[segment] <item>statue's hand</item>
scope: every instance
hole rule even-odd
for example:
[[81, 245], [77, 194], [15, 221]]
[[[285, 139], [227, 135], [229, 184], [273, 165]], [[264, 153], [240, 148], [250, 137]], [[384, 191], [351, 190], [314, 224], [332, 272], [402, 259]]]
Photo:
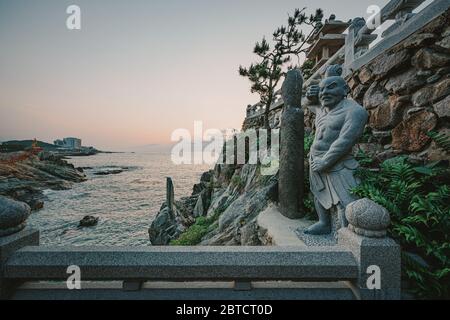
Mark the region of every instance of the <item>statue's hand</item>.
[[315, 172], [323, 172], [326, 167], [326, 162], [321, 159], [317, 158], [313, 160], [312, 159], [311, 165], [311, 169]]
[[319, 92], [320, 90], [319, 85], [312, 85], [308, 87], [306, 94], [306, 98], [310, 101], [314, 103], [318, 103], [319, 97]]

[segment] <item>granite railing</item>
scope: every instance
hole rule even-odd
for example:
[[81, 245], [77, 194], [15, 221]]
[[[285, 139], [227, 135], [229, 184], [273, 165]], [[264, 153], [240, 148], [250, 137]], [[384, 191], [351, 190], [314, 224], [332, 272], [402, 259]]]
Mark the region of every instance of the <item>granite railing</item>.
[[[413, 34], [435, 19], [450, 7], [450, 1], [446, 0], [434, 0], [428, 6], [417, 12], [413, 12], [426, 0], [390, 0], [380, 11], [379, 16], [380, 28], [385, 30], [381, 35], [381, 39], [371, 47], [370, 45], [379, 37], [375, 34], [376, 28], [372, 28], [361, 18], [355, 18], [353, 24], [348, 28], [345, 45], [340, 49], [304, 83], [304, 88], [317, 83], [322, 77], [328, 67], [333, 64], [343, 64], [344, 76], [348, 76], [373, 60], [377, 57]], [[264, 113], [265, 108], [258, 104], [248, 107], [246, 120], [261, 117]], [[281, 108], [284, 104], [282, 100], [280, 89], [276, 93], [277, 100], [271, 105], [270, 110], [276, 110]], [[258, 105], [260, 108], [253, 108]], [[389, 23], [391, 25], [386, 28]]]
[[[149, 298], [156, 299], [185, 298], [200, 297], [204, 299], [255, 298], [288, 299], [400, 299], [400, 250], [393, 240], [387, 238], [377, 239], [360, 236], [346, 228], [339, 231], [337, 244], [333, 246], [315, 247], [172, 247], [73, 247], [39, 246], [39, 231], [26, 228], [22, 231], [0, 238], [0, 292], [2, 299], [50, 299], [60, 297], [67, 299], [112, 298]], [[382, 287], [376, 290], [367, 289], [368, 267], [377, 265], [381, 270]], [[76, 266], [80, 269], [81, 290], [68, 290], [66, 284], [69, 266]], [[207, 284], [232, 282], [231, 287], [212, 287]], [[264, 284], [276, 280], [276, 285], [264, 290]], [[166, 282], [158, 288], [152, 287], [155, 282]], [[111, 281], [120, 282], [121, 286], [111, 286]], [[174, 283], [182, 284], [182, 288], [174, 289]], [[309, 285], [298, 286], [306, 281]], [[284, 287], [283, 281], [291, 284]], [[102, 284], [94, 288], [93, 283]], [[253, 286], [257, 282], [263, 283], [258, 286]], [[313, 288], [314, 283], [322, 284]], [[188, 285], [196, 283], [194, 287]]]

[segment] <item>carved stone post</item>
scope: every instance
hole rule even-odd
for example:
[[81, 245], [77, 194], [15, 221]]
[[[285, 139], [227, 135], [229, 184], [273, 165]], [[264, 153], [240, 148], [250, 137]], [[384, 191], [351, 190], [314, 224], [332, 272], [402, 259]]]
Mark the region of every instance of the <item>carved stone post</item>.
[[303, 207], [303, 201], [304, 161], [304, 114], [301, 105], [303, 78], [301, 71], [298, 69], [293, 69], [288, 72], [282, 87], [282, 95], [284, 102], [284, 107], [281, 119], [280, 158], [279, 181], [279, 196], [280, 212], [285, 216], [292, 219], [302, 218], [304, 212]]
[[358, 279], [353, 286], [360, 299], [367, 300], [397, 300], [401, 298], [401, 255], [400, 246], [393, 240], [386, 236], [386, 231], [390, 224], [390, 217], [388, 211], [383, 207], [366, 198], [354, 202], [348, 205], [346, 209], [346, 216], [349, 222], [348, 228], [343, 228], [338, 231], [338, 244], [350, 250], [354, 256], [359, 266], [359, 275]]
[[0, 299], [8, 299], [14, 290], [19, 284], [14, 282], [8, 281], [4, 279], [4, 266], [10, 256], [16, 251], [26, 246], [35, 245], [39, 245], [39, 232], [29, 228], [25, 228], [27, 219], [31, 212], [30, 207], [24, 203], [0, 196]]
[[167, 177], [166, 182], [166, 202], [170, 216], [173, 218], [174, 218], [174, 188], [172, 179], [169, 177]]

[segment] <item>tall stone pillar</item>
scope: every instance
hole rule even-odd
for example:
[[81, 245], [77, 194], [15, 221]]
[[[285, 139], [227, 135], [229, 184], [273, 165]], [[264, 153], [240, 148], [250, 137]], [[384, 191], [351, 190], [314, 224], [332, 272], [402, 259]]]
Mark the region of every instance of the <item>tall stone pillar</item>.
[[287, 72], [285, 80], [282, 87], [282, 95], [284, 102], [284, 106], [281, 119], [280, 142], [280, 149], [279, 190], [279, 196], [280, 212], [285, 216], [292, 219], [300, 218], [304, 215], [303, 203], [304, 159], [304, 114], [301, 105], [303, 78], [301, 71], [298, 69], [294, 69]]

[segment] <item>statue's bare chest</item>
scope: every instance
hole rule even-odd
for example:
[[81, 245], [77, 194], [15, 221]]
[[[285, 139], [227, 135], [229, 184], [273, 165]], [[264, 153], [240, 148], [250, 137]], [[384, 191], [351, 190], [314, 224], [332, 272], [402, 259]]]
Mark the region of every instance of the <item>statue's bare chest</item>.
[[338, 110], [340, 111], [326, 113], [323, 111], [319, 112], [316, 117], [316, 136], [315, 143], [323, 143], [328, 145], [337, 139], [341, 130], [344, 125], [346, 117], [346, 112], [343, 110]]

